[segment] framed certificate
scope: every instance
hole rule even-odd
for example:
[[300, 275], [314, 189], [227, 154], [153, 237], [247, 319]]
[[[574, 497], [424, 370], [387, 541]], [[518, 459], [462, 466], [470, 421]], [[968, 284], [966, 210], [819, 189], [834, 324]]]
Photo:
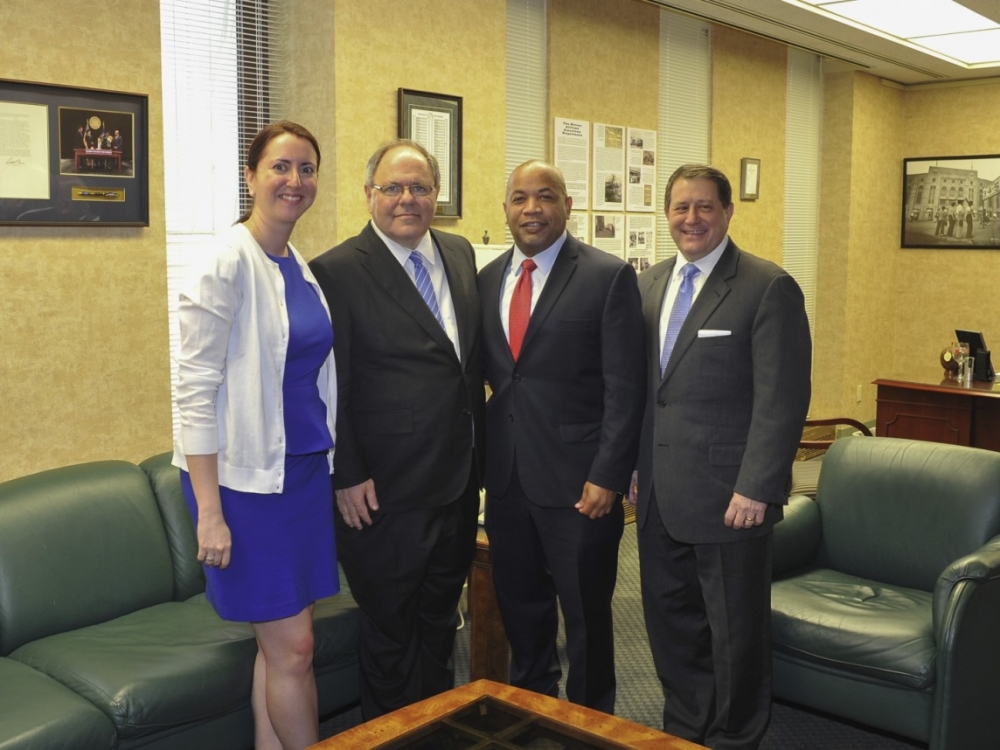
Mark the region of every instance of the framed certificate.
[[149, 226], [148, 149], [148, 99], [145, 95], [57, 86], [48, 84], [0, 80], [0, 199], [0, 224], [54, 226]]

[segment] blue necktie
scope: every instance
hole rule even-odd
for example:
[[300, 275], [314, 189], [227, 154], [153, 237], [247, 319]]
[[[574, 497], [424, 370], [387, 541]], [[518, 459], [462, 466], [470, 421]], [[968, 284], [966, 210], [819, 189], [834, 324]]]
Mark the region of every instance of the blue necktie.
[[669, 318], [660, 360], [660, 373], [662, 378], [683, 323], [690, 309], [694, 294], [694, 285], [693, 280], [700, 271], [694, 264], [688, 263], [682, 268], [683, 278], [673, 305]]
[[422, 255], [416, 251], [412, 251], [409, 257], [413, 264], [414, 268], [414, 280], [418, 291], [442, 328], [445, 327], [430, 277], [428, 272], [423, 265], [424, 259]]

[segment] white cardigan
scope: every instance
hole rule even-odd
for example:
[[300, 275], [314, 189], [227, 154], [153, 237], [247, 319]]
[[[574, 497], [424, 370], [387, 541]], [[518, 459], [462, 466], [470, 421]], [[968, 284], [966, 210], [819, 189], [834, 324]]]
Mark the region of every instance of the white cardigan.
[[[181, 293], [178, 311], [180, 339], [176, 401], [180, 416], [180, 430], [175, 436], [173, 464], [187, 470], [186, 455], [218, 454], [219, 484], [235, 490], [266, 494], [283, 492], [285, 443], [282, 386], [289, 332], [284, 279], [276, 262], [270, 260], [243, 224], [238, 224], [220, 238], [221, 246]], [[319, 372], [318, 391], [327, 408], [327, 425], [335, 441], [337, 395], [336, 370], [332, 350]], [[326, 300], [309, 268], [298, 253], [288, 245], [307, 282], [315, 288], [329, 319]], [[328, 456], [333, 473], [333, 449]]]

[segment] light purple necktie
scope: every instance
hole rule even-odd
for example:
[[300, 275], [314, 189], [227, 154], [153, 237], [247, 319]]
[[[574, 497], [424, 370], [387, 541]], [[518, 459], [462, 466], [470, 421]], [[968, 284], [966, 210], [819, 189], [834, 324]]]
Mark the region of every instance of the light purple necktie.
[[660, 359], [660, 374], [662, 379], [682, 325], [690, 309], [694, 294], [694, 279], [700, 272], [696, 265], [689, 263], [682, 268], [683, 278], [676, 297], [669, 317]]
[[409, 257], [414, 267], [414, 279], [418, 291], [442, 328], [445, 328], [431, 280], [428, 272], [423, 264], [424, 258], [418, 251], [412, 251]]

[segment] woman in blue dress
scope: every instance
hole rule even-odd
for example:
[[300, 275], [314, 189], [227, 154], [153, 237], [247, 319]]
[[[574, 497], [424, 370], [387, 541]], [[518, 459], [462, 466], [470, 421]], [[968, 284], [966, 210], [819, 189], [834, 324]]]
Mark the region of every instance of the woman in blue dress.
[[220, 239], [218, 249], [179, 297], [180, 347], [176, 396], [181, 425], [175, 441], [174, 462], [181, 470], [182, 489], [197, 527], [198, 557], [205, 567], [207, 597], [222, 619], [250, 622], [258, 640], [252, 695], [257, 750], [302, 748], [317, 742], [318, 726], [312, 619], [314, 601], [339, 591], [333, 531], [332, 467], [337, 397], [330, 313], [308, 265], [288, 242], [296, 222], [315, 201], [320, 154], [315, 138], [300, 125], [282, 120], [261, 130], [248, 149], [245, 175], [254, 208]]

